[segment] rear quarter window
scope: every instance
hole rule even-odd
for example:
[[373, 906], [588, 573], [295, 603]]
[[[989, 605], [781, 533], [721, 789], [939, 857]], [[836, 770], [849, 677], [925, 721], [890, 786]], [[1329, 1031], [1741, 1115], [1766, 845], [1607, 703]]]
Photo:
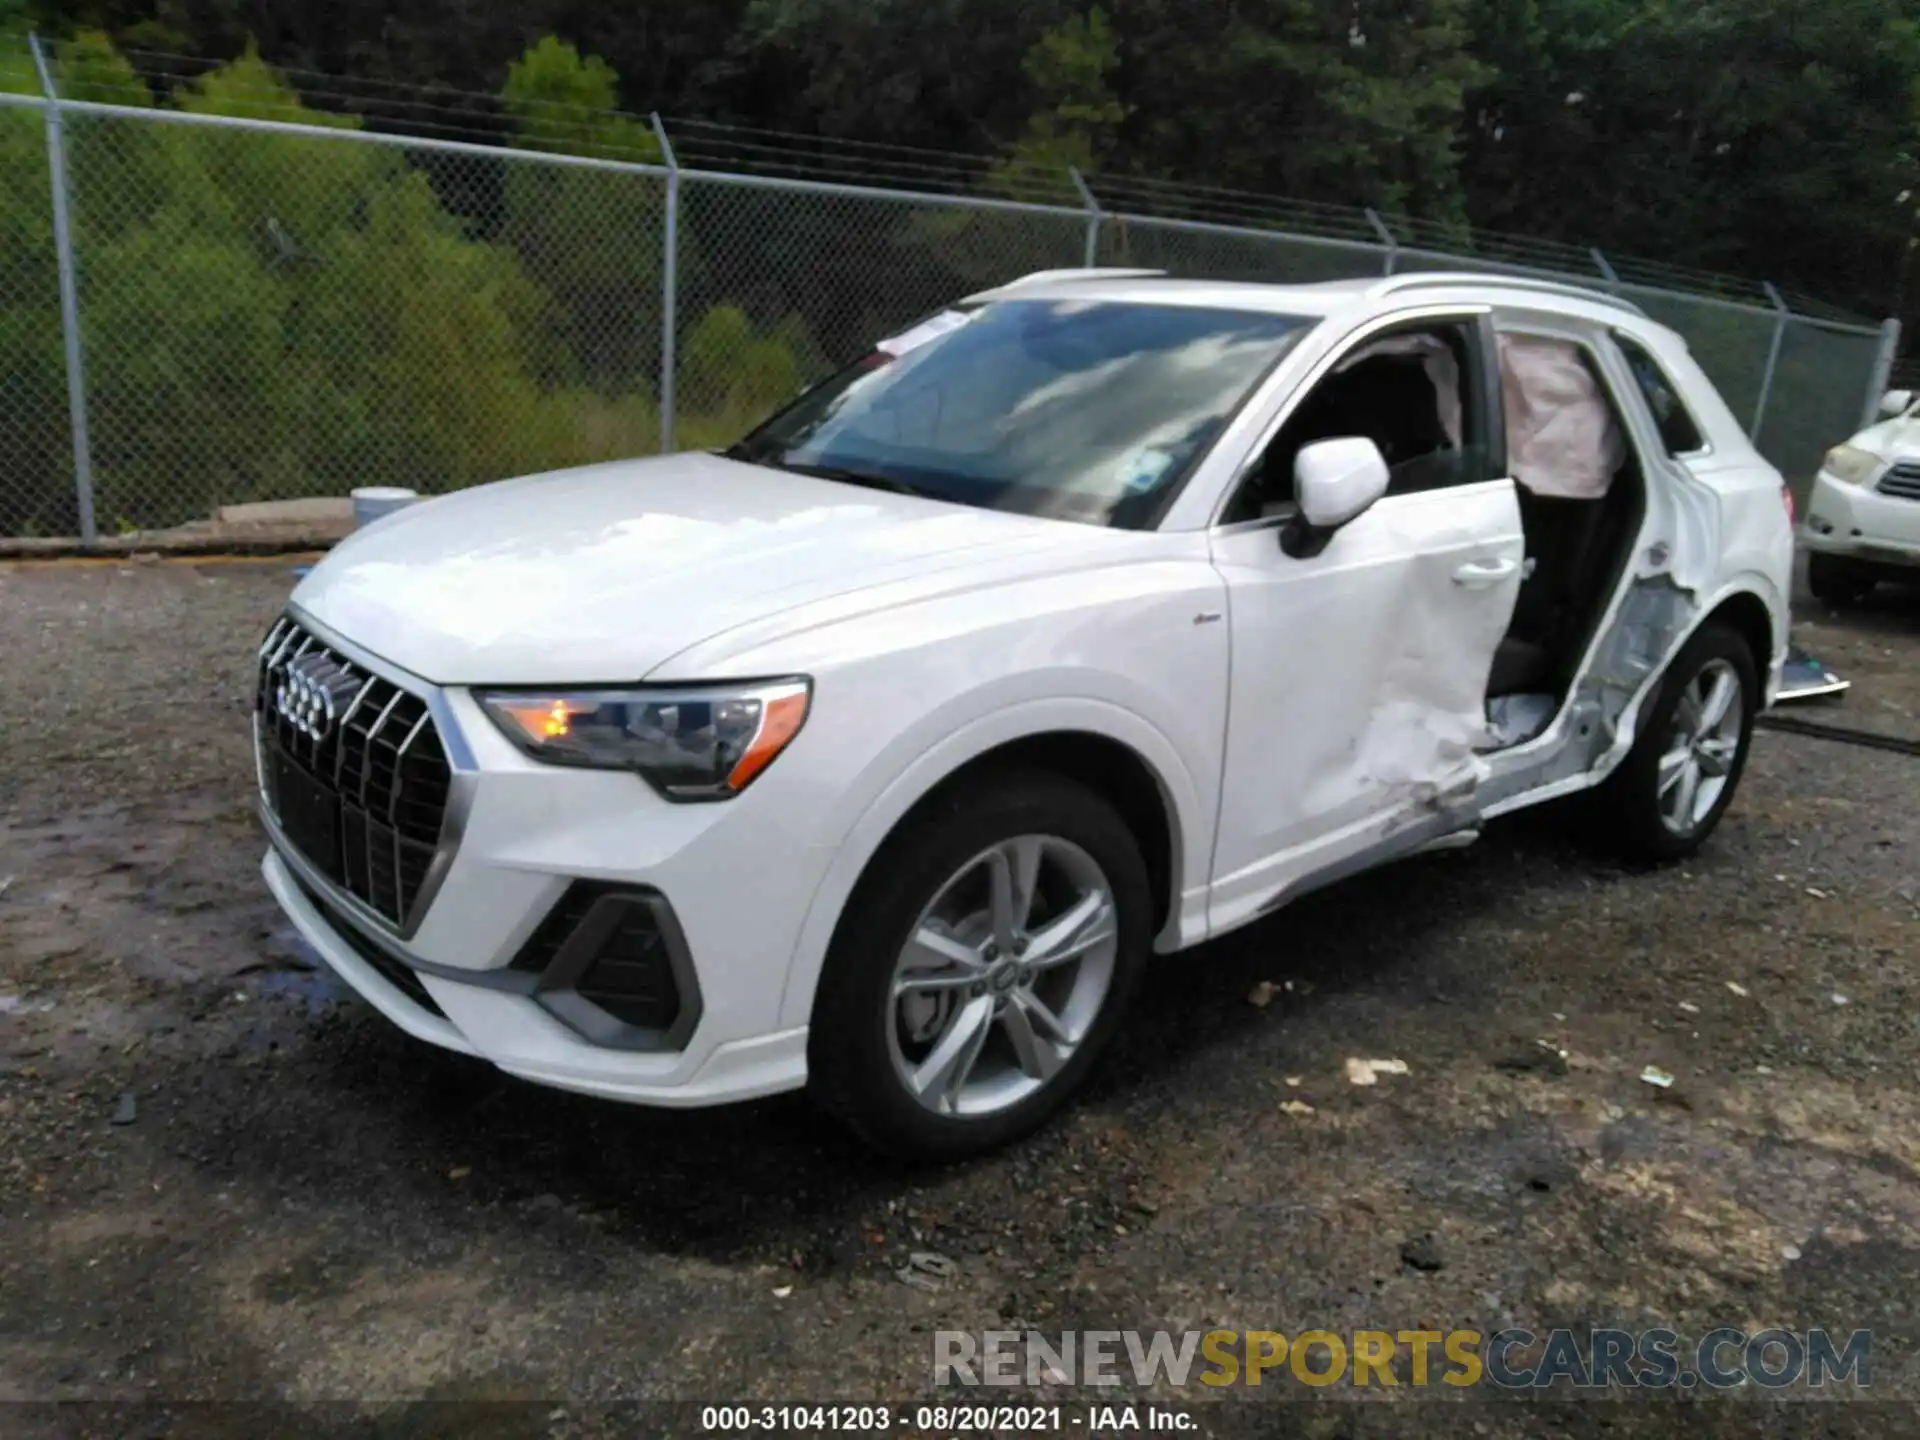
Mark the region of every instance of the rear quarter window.
[[1702, 433], [1681, 398], [1679, 390], [1647, 350], [1632, 339], [1616, 332], [1613, 337], [1654, 419], [1664, 445], [1670, 457], [1694, 454], [1707, 448]]

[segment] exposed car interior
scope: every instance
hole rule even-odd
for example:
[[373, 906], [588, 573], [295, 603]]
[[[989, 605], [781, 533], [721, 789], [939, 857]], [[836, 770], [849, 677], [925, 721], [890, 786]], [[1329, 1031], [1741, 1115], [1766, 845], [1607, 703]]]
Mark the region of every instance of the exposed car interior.
[[1516, 483], [1528, 564], [1508, 633], [1497, 651], [1488, 687], [1490, 701], [1517, 695], [1551, 695], [1554, 709], [1565, 698], [1589, 641], [1615, 589], [1643, 512], [1644, 478], [1608, 390], [1583, 346], [1560, 339], [1504, 334], [1500, 338], [1500, 362], [1510, 470]]
[[[1526, 545], [1526, 568], [1510, 627], [1497, 650], [1488, 683], [1489, 709], [1498, 745], [1518, 744], [1543, 730], [1564, 701], [1591, 638], [1616, 587], [1643, 511], [1644, 481], [1609, 392], [1584, 346], [1564, 339], [1502, 333], [1499, 340], [1508, 473], [1514, 479]], [[1472, 336], [1462, 324], [1442, 324], [1403, 331], [1364, 346], [1321, 382], [1281, 429], [1222, 517], [1227, 523], [1287, 515], [1294, 510], [1293, 462], [1304, 445], [1335, 437], [1364, 436], [1377, 444], [1391, 471], [1389, 497], [1492, 478], [1484, 438], [1475, 433], [1482, 410], [1475, 402]]]
[[1290, 514], [1294, 508], [1294, 463], [1301, 449], [1317, 441], [1349, 436], [1372, 438], [1389, 464], [1391, 496], [1485, 479], [1485, 444], [1474, 432], [1473, 411], [1462, 412], [1460, 376], [1471, 368], [1471, 351], [1463, 327], [1449, 324], [1400, 333], [1363, 347], [1318, 385], [1275, 436], [1227, 510], [1226, 523]]

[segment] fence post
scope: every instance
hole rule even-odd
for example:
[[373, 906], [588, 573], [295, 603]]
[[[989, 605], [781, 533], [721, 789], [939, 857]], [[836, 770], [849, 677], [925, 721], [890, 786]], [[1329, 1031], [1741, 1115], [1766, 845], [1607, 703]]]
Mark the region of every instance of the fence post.
[[668, 171], [663, 241], [661, 368], [659, 392], [659, 447], [662, 455], [674, 449], [675, 424], [677, 296], [677, 238], [680, 171], [660, 114], [653, 112], [650, 117], [652, 128]]
[[1372, 207], [1366, 207], [1364, 211], [1366, 218], [1385, 248], [1383, 275], [1390, 276], [1395, 273], [1398, 248], [1397, 238]]
[[1882, 323], [1880, 341], [1870, 379], [1861, 426], [1862, 430], [1880, 419], [1880, 403], [1888, 386], [1893, 365], [1897, 356], [1902, 325], [1897, 318], [1889, 318]]
[[44, 116], [51, 189], [52, 212], [67, 379], [78, 521], [83, 543], [92, 544], [97, 539], [86, 393], [74, 253], [72, 245], [62, 116], [58, 94], [37, 33], [29, 33], [29, 43], [46, 101]]
[[1068, 165], [1070, 177], [1088, 213], [1088, 217], [1084, 251], [1084, 266], [1090, 269], [1097, 266], [1100, 229], [1103, 217], [1098, 201], [1077, 166]]
[[1787, 324], [1791, 316], [1791, 309], [1771, 282], [1762, 282], [1762, 286], [1777, 315], [1765, 369], [1763, 373], [1748, 439], [1757, 445], [1768, 404]]
[[1617, 294], [1620, 284], [1619, 277], [1599, 247], [1589, 247], [1589, 253], [1604, 281], [1609, 292]]

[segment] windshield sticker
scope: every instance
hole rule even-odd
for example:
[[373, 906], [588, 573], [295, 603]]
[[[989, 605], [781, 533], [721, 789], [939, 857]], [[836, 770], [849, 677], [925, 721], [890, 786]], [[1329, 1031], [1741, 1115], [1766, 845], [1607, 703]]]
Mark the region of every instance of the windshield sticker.
[[970, 316], [965, 312], [947, 311], [936, 315], [901, 334], [879, 342], [875, 348], [881, 352], [898, 357], [922, 346], [968, 323]]
[[1155, 447], [1144, 447], [1133, 452], [1121, 462], [1120, 477], [1125, 489], [1132, 493], [1141, 493], [1153, 489], [1174, 463], [1175, 457], [1171, 452]]

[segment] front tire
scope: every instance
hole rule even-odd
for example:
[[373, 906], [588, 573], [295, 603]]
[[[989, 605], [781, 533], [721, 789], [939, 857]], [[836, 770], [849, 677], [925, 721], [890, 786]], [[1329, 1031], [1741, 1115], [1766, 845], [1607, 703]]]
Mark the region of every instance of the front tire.
[[1808, 556], [1808, 588], [1817, 600], [1836, 607], [1859, 603], [1874, 587], [1878, 579], [1870, 570], [1856, 562], [1838, 556], [1816, 553]]
[[1694, 635], [1671, 663], [1643, 719], [1632, 751], [1601, 789], [1616, 841], [1633, 858], [1666, 861], [1695, 854], [1716, 827], [1732, 799], [1743, 771], [1761, 695], [1756, 662], [1745, 640], [1729, 626], [1711, 622]]
[[829, 951], [814, 1006], [808, 1044], [809, 1086], [816, 1099], [878, 1149], [910, 1160], [952, 1161], [994, 1149], [1037, 1127], [1081, 1085], [1122, 1017], [1151, 950], [1153, 894], [1138, 844], [1119, 813], [1097, 793], [1053, 773], [1023, 769], [940, 794], [888, 840], [851, 897]]

